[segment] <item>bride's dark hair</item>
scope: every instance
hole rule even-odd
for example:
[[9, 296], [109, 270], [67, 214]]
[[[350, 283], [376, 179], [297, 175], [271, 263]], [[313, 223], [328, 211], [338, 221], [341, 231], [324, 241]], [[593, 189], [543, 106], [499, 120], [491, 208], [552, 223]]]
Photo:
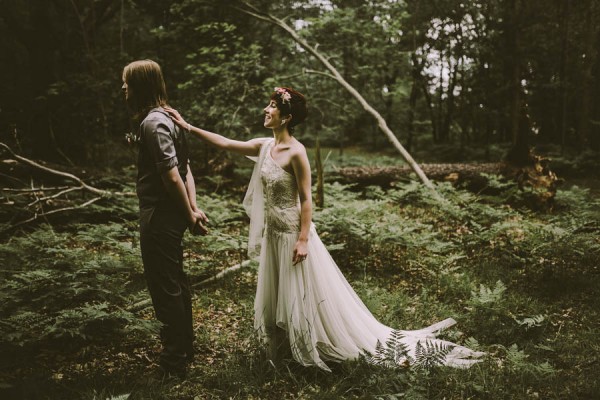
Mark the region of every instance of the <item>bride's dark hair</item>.
[[307, 116], [307, 105], [304, 95], [290, 87], [277, 87], [271, 95], [271, 100], [275, 101], [280, 112], [284, 116], [290, 114], [292, 118], [287, 128], [292, 132], [294, 127], [304, 121]]

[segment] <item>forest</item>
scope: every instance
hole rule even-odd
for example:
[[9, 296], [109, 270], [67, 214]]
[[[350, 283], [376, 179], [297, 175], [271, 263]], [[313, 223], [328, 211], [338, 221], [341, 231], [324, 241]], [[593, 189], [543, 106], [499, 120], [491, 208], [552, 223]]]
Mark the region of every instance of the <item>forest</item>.
[[[0, 398], [13, 399], [591, 399], [600, 397], [600, 323], [600, 31], [600, 2], [593, 0], [221, 0], [49, 0], [11, 1], [0, 1], [0, 88]], [[487, 353], [483, 362], [464, 370], [435, 365], [420, 368], [374, 365], [365, 357], [332, 365], [332, 372], [304, 367], [290, 359], [273, 365], [255, 332], [253, 321], [258, 265], [247, 257], [248, 218], [241, 204], [254, 163], [244, 157], [221, 152], [197, 139], [188, 139], [199, 207], [210, 217], [209, 236], [184, 236], [184, 265], [192, 283], [196, 357], [185, 379], [163, 380], [153, 378], [160, 352], [159, 330], [146, 285], [140, 252], [136, 187], [136, 150], [126, 140], [138, 130], [121, 92], [123, 66], [140, 59], [151, 59], [161, 64], [171, 104], [193, 125], [242, 141], [272, 135], [263, 125], [263, 110], [274, 87], [293, 87], [306, 95], [309, 116], [294, 134], [307, 148], [312, 173], [313, 219], [319, 235], [351, 286], [378, 320], [397, 329], [418, 329], [451, 316], [459, 323], [442, 334], [445, 339]]]

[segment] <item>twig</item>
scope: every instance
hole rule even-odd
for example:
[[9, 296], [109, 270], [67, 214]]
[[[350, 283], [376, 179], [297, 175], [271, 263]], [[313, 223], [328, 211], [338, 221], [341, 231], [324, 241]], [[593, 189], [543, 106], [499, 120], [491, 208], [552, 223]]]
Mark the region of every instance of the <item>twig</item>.
[[85, 202], [79, 205], [70, 207], [66, 207], [58, 209], [51, 210], [46, 212], [37, 213], [32, 217], [26, 220], [21, 221], [12, 225], [6, 229], [1, 232], [4, 232], [19, 226], [36, 220], [41, 217], [47, 217], [47, 216], [61, 212], [73, 210], [83, 208], [90, 205], [95, 202], [103, 198], [101, 195]]
[[337, 78], [333, 75], [329, 73], [322, 71], [315, 70], [311, 69], [304, 69], [303, 71], [306, 73], [312, 74], [316, 74], [320, 75], [325, 76], [332, 79], [336, 79]]
[[27, 206], [30, 207], [38, 203], [39, 202], [48, 200], [56, 198], [64, 194], [77, 190], [81, 190], [84, 188], [80, 187], [71, 187], [69, 188], [61, 191], [51, 196], [42, 197], [40, 198], [36, 196], [36, 200], [28, 204]]
[[56, 190], [62, 190], [70, 188], [70, 186], [50, 187], [46, 188], [42, 186], [41, 187], [35, 188], [0, 188], [0, 191], [15, 192], [29, 193], [34, 192], [40, 192]]
[[[44, 209], [43, 204], [40, 204], [40, 209], [42, 210], [42, 214], [41, 215], [48, 224], [50, 225], [50, 224], [47, 217], [44, 213]], [[32, 176], [30, 179], [30, 184], [31, 188], [33, 188], [35, 187], [34, 182]], [[33, 195], [36, 199], [37, 202], [39, 200], [38, 193], [36, 192], [32, 192]], [[38, 215], [38, 213], [33, 214], [36, 215]]]

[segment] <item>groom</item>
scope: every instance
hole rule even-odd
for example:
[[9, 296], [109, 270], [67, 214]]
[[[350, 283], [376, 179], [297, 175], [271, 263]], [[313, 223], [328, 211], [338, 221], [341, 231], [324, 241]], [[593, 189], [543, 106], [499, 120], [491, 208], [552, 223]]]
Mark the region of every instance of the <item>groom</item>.
[[166, 87], [160, 66], [152, 60], [139, 60], [128, 64], [123, 71], [123, 89], [127, 103], [140, 127], [137, 135], [138, 147], [138, 173], [136, 187], [140, 210], [140, 244], [145, 276], [157, 319], [162, 323], [160, 335], [163, 347], [159, 362], [163, 374], [185, 377], [186, 366], [193, 358], [194, 351], [193, 344], [194, 339], [190, 285], [183, 268], [183, 251], [182, 240], [185, 230], [189, 229], [194, 234], [207, 234], [203, 223], [209, 222], [206, 216], [197, 206], [194, 180], [189, 166], [187, 142], [183, 131], [176, 127], [163, 108], [167, 103]]

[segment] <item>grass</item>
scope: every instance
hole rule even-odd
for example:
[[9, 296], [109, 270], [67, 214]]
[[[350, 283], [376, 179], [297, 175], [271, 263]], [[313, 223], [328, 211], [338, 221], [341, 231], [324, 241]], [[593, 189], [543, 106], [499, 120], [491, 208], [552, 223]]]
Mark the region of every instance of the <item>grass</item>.
[[[32, 338], [19, 346], [5, 337], [0, 344], [0, 396], [13, 399], [456, 399], [592, 399], [600, 393], [597, 331], [599, 315], [600, 203], [585, 190], [573, 187], [558, 193], [556, 210], [544, 215], [516, 209], [442, 185], [438, 188], [454, 204], [449, 208], [439, 208], [418, 185], [406, 184], [389, 191], [370, 191], [368, 196], [331, 183], [325, 187], [330, 208], [316, 211], [314, 218], [321, 236], [350, 283], [380, 321], [395, 328], [416, 329], [452, 316], [459, 324], [443, 334], [445, 338], [489, 353], [485, 362], [466, 371], [440, 367], [429, 371], [386, 369], [369, 365], [362, 360], [333, 364], [331, 373], [301, 366], [290, 359], [275, 367], [268, 360], [253, 331], [253, 298], [256, 285], [256, 268], [249, 267], [194, 292], [194, 317], [198, 355], [185, 380], [162, 381], [153, 377], [160, 348], [153, 330], [131, 330], [126, 324], [97, 335]], [[6, 241], [0, 251], [12, 270], [2, 271], [2, 285], [14, 278], [17, 269], [52, 270], [57, 265], [71, 274], [83, 266], [97, 274], [104, 287], [118, 292], [119, 308], [146, 298], [133, 221], [113, 217], [109, 223], [45, 226]], [[240, 191], [212, 193], [214, 182], [208, 182], [200, 200], [212, 219], [212, 235], [205, 238], [186, 237], [186, 267], [195, 283], [244, 259], [245, 218], [239, 204]], [[4, 297], [3, 323], [42, 291], [30, 286], [14, 288], [11, 297]], [[39, 307], [78, 307], [59, 295], [72, 286], [54, 273], [51, 281], [40, 281], [56, 294]], [[151, 308], [136, 312], [139, 320], [153, 320]], [[99, 212], [106, 213], [107, 204], [99, 206]], [[95, 296], [84, 298], [93, 305]]]

